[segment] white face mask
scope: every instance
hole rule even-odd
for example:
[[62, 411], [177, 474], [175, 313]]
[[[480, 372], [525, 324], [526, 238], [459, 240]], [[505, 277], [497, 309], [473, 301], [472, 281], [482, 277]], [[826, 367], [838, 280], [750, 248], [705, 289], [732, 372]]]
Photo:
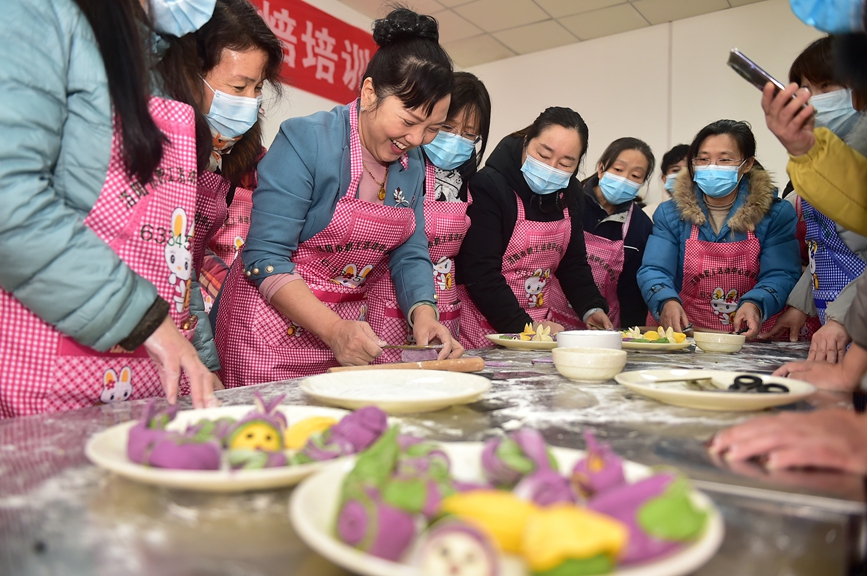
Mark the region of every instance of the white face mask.
[[172, 35], [179, 37], [199, 29], [211, 18], [217, 0], [148, 0], [152, 22], [157, 32]]
[[214, 97], [206, 117], [211, 127], [222, 135], [232, 138], [236, 138], [246, 133], [257, 121], [262, 102], [262, 94], [255, 98], [230, 95], [224, 92], [213, 89], [203, 78], [204, 84], [214, 92]]
[[816, 116], [815, 123], [817, 127], [826, 127], [840, 138], [846, 136], [858, 120], [858, 113], [852, 105], [852, 89], [842, 89], [811, 97], [809, 102], [816, 110]]

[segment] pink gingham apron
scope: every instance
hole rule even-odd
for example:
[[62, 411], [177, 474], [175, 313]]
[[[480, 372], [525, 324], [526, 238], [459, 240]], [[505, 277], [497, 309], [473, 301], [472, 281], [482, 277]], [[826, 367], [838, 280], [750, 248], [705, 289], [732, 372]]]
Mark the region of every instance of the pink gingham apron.
[[[154, 97], [149, 102], [150, 114], [169, 141], [164, 147], [163, 157], [151, 183], [145, 187], [127, 175], [123, 160], [120, 128], [115, 125], [107, 176], [99, 197], [84, 222], [136, 273], [154, 283], [160, 296], [170, 302], [170, 316], [187, 338], [192, 338], [196, 318], [189, 313], [189, 280], [192, 263], [190, 247], [196, 203], [196, 171], [194, 113], [189, 105]], [[103, 354], [80, 344], [43, 321], [20, 304], [10, 293], [0, 290], [0, 395], [0, 415], [6, 417], [73, 409], [105, 403], [164, 395], [159, 373], [142, 346], [131, 353], [116, 347]], [[189, 394], [189, 384], [182, 378], [180, 394]], [[170, 262], [172, 255], [176, 258], [174, 268]]]
[[[502, 274], [523, 309], [530, 315], [534, 322], [551, 320], [551, 310], [548, 301], [549, 285], [568, 245], [571, 233], [571, 222], [568, 209], [564, 209], [564, 219], [548, 222], [527, 221], [522, 199], [516, 194], [518, 213], [514, 231], [504, 254], [501, 266]], [[481, 348], [495, 346], [485, 335], [497, 333], [474, 304], [465, 287], [458, 285], [458, 297], [461, 302], [461, 343], [466, 349]]]
[[252, 199], [253, 191], [239, 186], [235, 188], [232, 203], [228, 206], [227, 215], [222, 226], [207, 246], [226, 264], [230, 266], [245, 242], [250, 225], [250, 216], [252, 209]]
[[[355, 198], [362, 174], [361, 146], [357, 129], [357, 102], [350, 106], [350, 126], [351, 180], [346, 192], [338, 201], [331, 221], [327, 227], [300, 245], [292, 257], [296, 270], [319, 300], [345, 320], [365, 320], [367, 315], [367, 279], [372, 269], [387, 259], [388, 253], [408, 240], [416, 228], [413, 209], [382, 205]], [[321, 373], [338, 364], [333, 353], [322, 340], [281, 314], [261, 296], [256, 285], [245, 277], [241, 259], [231, 269], [222, 290], [215, 339], [223, 368], [221, 374], [226, 387], [235, 387]], [[401, 163], [408, 162], [407, 156], [402, 156]]]
[[224, 224], [228, 219], [228, 211], [226, 198], [231, 186], [228, 180], [213, 172], [206, 170], [199, 174], [197, 185], [196, 214], [197, 231], [193, 245], [193, 256], [194, 268], [200, 280], [200, 288], [205, 308], [205, 312], [209, 312], [213, 303], [213, 298], [206, 288], [202, 275], [214, 272], [203, 270], [206, 250], [215, 244], [218, 236], [222, 231]]
[[[436, 177], [434, 165], [427, 159], [425, 183], [426, 191], [424, 203], [425, 228], [431, 260], [434, 267], [433, 271], [440, 322], [447, 327], [454, 338], [458, 340], [460, 332], [460, 313], [461, 305], [454, 282], [454, 259], [469, 226], [469, 218], [466, 214], [467, 208], [472, 201], [470, 197], [467, 202], [449, 202], [437, 201], [435, 189]], [[386, 273], [378, 274], [371, 287], [368, 298], [368, 321], [376, 334], [391, 345], [414, 344], [412, 331], [398, 305], [394, 286], [386, 267]], [[401, 362], [401, 350], [385, 350], [373, 363]]]

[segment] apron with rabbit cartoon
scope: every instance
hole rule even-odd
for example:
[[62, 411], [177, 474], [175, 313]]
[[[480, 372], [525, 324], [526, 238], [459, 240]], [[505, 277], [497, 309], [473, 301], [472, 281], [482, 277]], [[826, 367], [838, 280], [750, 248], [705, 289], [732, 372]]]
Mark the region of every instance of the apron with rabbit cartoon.
[[[338, 201], [330, 223], [324, 229], [300, 244], [292, 257], [296, 270], [316, 297], [344, 320], [365, 320], [367, 316], [367, 279], [372, 269], [387, 261], [388, 253], [408, 240], [416, 228], [413, 209], [374, 203], [355, 198], [362, 175], [361, 147], [357, 129], [357, 102], [350, 107], [350, 183], [345, 193]], [[231, 269], [222, 290], [215, 339], [223, 368], [221, 374], [227, 388], [322, 373], [338, 364], [333, 353], [321, 339], [283, 315], [261, 296], [256, 284], [244, 277], [243, 254]], [[408, 158], [404, 155], [399, 161], [407, 168]]]
[[807, 240], [810, 270], [812, 275], [813, 296], [819, 318], [824, 325], [827, 304], [836, 300], [845, 287], [863, 273], [867, 264], [846, 246], [837, 233], [835, 223], [802, 199], [804, 219], [807, 227]]
[[[436, 177], [434, 165], [426, 160], [426, 191], [424, 205], [426, 233], [433, 271], [440, 322], [447, 327], [454, 338], [458, 340], [460, 332], [460, 313], [461, 305], [454, 282], [454, 261], [469, 226], [469, 219], [466, 214], [471, 198], [466, 202], [452, 202], [436, 201]], [[368, 304], [368, 321], [376, 334], [390, 344], [398, 345], [415, 343], [412, 331], [398, 305], [394, 287], [389, 274], [383, 273], [377, 277], [370, 290]], [[373, 363], [401, 362], [401, 350], [385, 350]]]
[[[564, 218], [556, 221], [540, 222], [527, 220], [522, 199], [516, 194], [518, 214], [514, 230], [502, 259], [501, 270], [508, 285], [512, 290], [521, 306], [535, 322], [553, 319], [548, 298], [550, 292], [547, 288], [568, 246], [571, 236], [571, 222], [568, 209], [564, 209]], [[460, 342], [467, 349], [491, 347], [495, 344], [485, 337], [497, 332], [474, 304], [464, 285], [458, 285], [458, 297], [462, 304]]]
[[[685, 244], [683, 278], [682, 288], [679, 295], [686, 315], [697, 330], [703, 328], [726, 332], [736, 331], [733, 321], [741, 296], [755, 287], [760, 270], [761, 244], [753, 231], [747, 231], [747, 240], [724, 243], [702, 241], [698, 240], [699, 229], [693, 225], [690, 237]], [[763, 332], [772, 328], [779, 313], [763, 323], [761, 328]]]
[[[144, 186], [127, 175], [124, 165], [119, 126], [115, 123], [111, 154], [106, 179], [98, 199], [84, 221], [135, 272], [153, 283], [161, 297], [169, 302], [171, 318], [187, 338], [192, 338], [196, 318], [189, 313], [189, 286], [193, 262], [190, 246], [196, 202], [196, 171], [194, 114], [191, 106], [153, 96], [149, 103], [150, 112], [156, 124], [169, 139], [151, 184]], [[10, 294], [0, 289], [0, 379], [3, 383], [2, 416], [14, 416], [79, 408], [99, 404], [164, 395], [157, 368], [142, 346], [130, 353], [116, 346], [103, 354], [78, 343], [31, 313]], [[189, 394], [189, 383], [183, 377], [179, 394]]]

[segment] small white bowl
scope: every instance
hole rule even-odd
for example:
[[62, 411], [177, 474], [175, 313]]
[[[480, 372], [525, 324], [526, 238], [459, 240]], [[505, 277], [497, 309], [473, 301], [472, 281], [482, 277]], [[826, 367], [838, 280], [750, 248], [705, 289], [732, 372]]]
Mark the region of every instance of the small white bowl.
[[617, 331], [587, 330], [571, 330], [559, 332], [556, 336], [557, 346], [561, 348], [605, 348], [619, 350], [622, 348], [622, 340], [623, 336], [621, 332]]
[[740, 351], [745, 342], [745, 335], [718, 333], [695, 332], [693, 338], [697, 346], [705, 352], [714, 353], [734, 353]]
[[627, 352], [622, 350], [614, 350], [606, 348], [558, 348], [552, 350], [553, 360], [556, 368], [560, 374], [573, 381], [594, 382], [600, 382], [608, 380], [621, 372], [625, 366], [627, 358]]

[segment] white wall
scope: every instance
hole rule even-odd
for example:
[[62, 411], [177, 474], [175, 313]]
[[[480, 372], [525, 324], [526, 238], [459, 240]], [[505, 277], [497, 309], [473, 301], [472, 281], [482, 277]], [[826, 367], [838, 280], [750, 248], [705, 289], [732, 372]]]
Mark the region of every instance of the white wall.
[[[722, 118], [750, 121], [757, 138], [757, 157], [775, 176], [780, 189], [786, 182], [786, 153], [766, 127], [760, 104], [761, 93], [725, 65], [729, 50], [736, 46], [771, 74], [786, 83], [791, 62], [811, 42], [822, 34], [798, 21], [791, 12], [788, 0], [768, 0], [758, 3], [482, 65], [468, 69], [484, 81], [492, 96], [493, 112], [489, 151], [504, 135], [528, 125], [546, 106], [570, 106], [581, 114], [589, 126], [590, 140], [584, 174], [591, 173], [600, 154], [610, 142], [621, 136], [637, 136], [650, 144], [659, 162], [664, 152], [676, 143], [690, 143], [696, 132], [709, 123]], [[658, 174], [652, 179], [648, 202], [659, 202], [661, 186]]]

